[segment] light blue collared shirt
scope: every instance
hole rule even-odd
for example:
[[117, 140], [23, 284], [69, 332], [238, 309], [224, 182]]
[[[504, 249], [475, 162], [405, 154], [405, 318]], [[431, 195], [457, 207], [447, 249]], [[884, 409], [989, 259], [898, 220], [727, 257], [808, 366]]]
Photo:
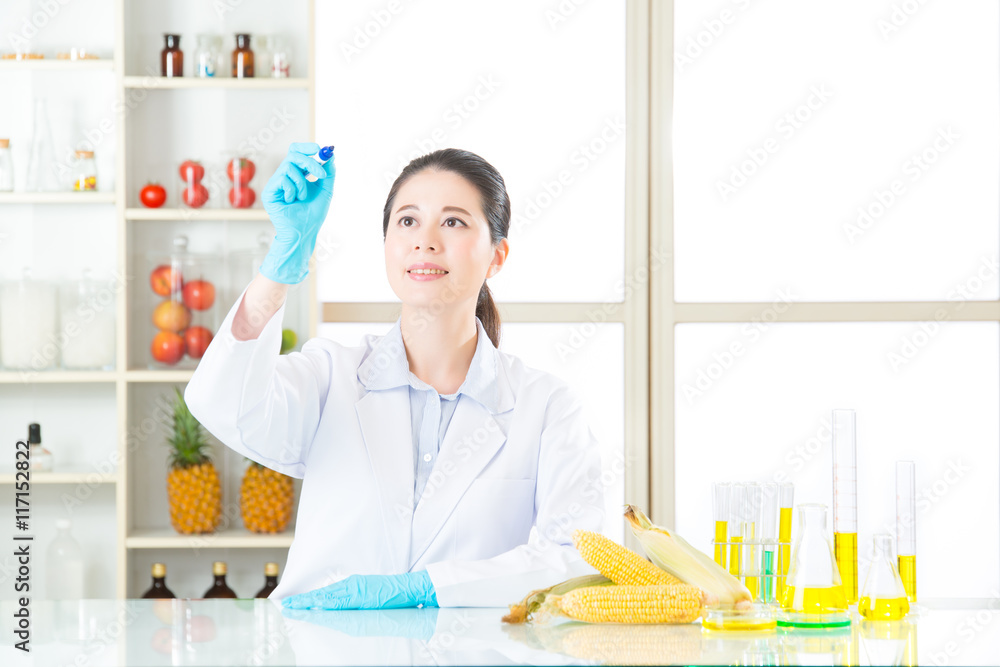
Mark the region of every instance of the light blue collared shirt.
[[461, 395], [467, 400], [475, 400], [494, 413], [497, 411], [498, 399], [496, 359], [495, 349], [480, 320], [476, 317], [478, 335], [476, 350], [465, 380], [455, 393], [442, 395], [410, 371], [401, 334], [401, 317], [386, 334], [382, 344], [386, 346], [388, 363], [363, 364], [362, 373], [370, 373], [367, 384], [369, 389], [387, 389], [409, 384], [410, 409], [414, 457], [414, 507], [418, 503], [436, 461], [439, 451]]

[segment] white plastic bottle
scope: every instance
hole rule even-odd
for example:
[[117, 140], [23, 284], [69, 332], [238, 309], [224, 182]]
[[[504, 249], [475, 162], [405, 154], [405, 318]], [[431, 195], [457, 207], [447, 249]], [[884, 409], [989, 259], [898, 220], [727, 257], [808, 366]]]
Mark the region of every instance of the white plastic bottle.
[[81, 545], [70, 535], [71, 522], [67, 519], [58, 519], [56, 523], [58, 534], [48, 547], [46, 555], [46, 591], [48, 599], [57, 600], [79, 600], [84, 598], [84, 557]]

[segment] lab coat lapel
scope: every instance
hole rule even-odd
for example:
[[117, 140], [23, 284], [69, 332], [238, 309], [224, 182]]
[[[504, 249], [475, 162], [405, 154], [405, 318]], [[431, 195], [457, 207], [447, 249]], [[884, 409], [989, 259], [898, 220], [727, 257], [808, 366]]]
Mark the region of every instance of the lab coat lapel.
[[441, 446], [438, 457], [414, 512], [412, 522], [413, 548], [410, 552], [408, 569], [419, 560], [441, 530], [465, 492], [506, 440], [506, 433], [488, 409], [469, 396], [461, 395]]
[[408, 385], [390, 389], [368, 392], [355, 404], [364, 441], [377, 486], [386, 543], [391, 550], [391, 561], [395, 572], [404, 572], [408, 570], [406, 561], [410, 550], [411, 522], [413, 515], [414, 469], [412, 433]]

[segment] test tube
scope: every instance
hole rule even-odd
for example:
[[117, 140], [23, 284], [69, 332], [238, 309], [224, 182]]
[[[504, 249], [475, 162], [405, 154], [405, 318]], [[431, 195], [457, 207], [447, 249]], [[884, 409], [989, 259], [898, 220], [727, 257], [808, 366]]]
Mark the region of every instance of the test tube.
[[727, 565], [726, 543], [728, 538], [729, 505], [730, 483], [713, 483], [713, 509], [715, 524], [715, 550], [715, 562], [725, 569]]
[[778, 539], [779, 543], [778, 554], [778, 569], [780, 574], [777, 578], [777, 587], [776, 595], [779, 602], [783, 599], [786, 579], [788, 573], [791, 553], [792, 511], [794, 496], [794, 485], [790, 483], [782, 483], [779, 487], [779, 511], [780, 515]]
[[899, 570], [908, 601], [912, 603], [916, 603], [915, 528], [915, 465], [913, 461], [896, 461], [896, 513], [897, 549]]
[[759, 522], [762, 547], [760, 569], [761, 574], [760, 587], [760, 600], [766, 603], [775, 602], [775, 590], [776, 568], [778, 485], [773, 483], [767, 483], [762, 486], [762, 492], [763, 498]]
[[733, 483], [730, 488], [729, 513], [729, 523], [728, 527], [730, 547], [729, 562], [729, 570], [732, 575], [740, 579], [743, 574], [741, 565], [742, 547], [744, 532], [744, 519], [745, 485], [741, 483]]
[[754, 598], [759, 598], [760, 594], [759, 566], [760, 538], [761, 525], [759, 521], [762, 505], [762, 488], [760, 484], [750, 482], [746, 487], [746, 528], [744, 532], [744, 539], [747, 546], [744, 552], [745, 556], [744, 567], [746, 574], [745, 584]]
[[834, 500], [833, 504], [834, 526], [834, 552], [848, 604], [854, 604], [858, 601], [857, 570], [857, 487], [855, 411], [851, 409], [834, 409], [832, 416], [833, 484]]

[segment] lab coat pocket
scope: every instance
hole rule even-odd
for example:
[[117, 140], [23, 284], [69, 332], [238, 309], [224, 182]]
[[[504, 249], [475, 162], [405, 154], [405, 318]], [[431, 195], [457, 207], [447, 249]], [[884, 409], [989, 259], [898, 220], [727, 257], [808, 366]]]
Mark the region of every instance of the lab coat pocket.
[[471, 546], [477, 553], [479, 558], [487, 558], [507, 551], [519, 545], [527, 543], [534, 517], [535, 479], [523, 479], [479, 478], [472, 482], [459, 504], [458, 536], [459, 550], [463, 551]]

